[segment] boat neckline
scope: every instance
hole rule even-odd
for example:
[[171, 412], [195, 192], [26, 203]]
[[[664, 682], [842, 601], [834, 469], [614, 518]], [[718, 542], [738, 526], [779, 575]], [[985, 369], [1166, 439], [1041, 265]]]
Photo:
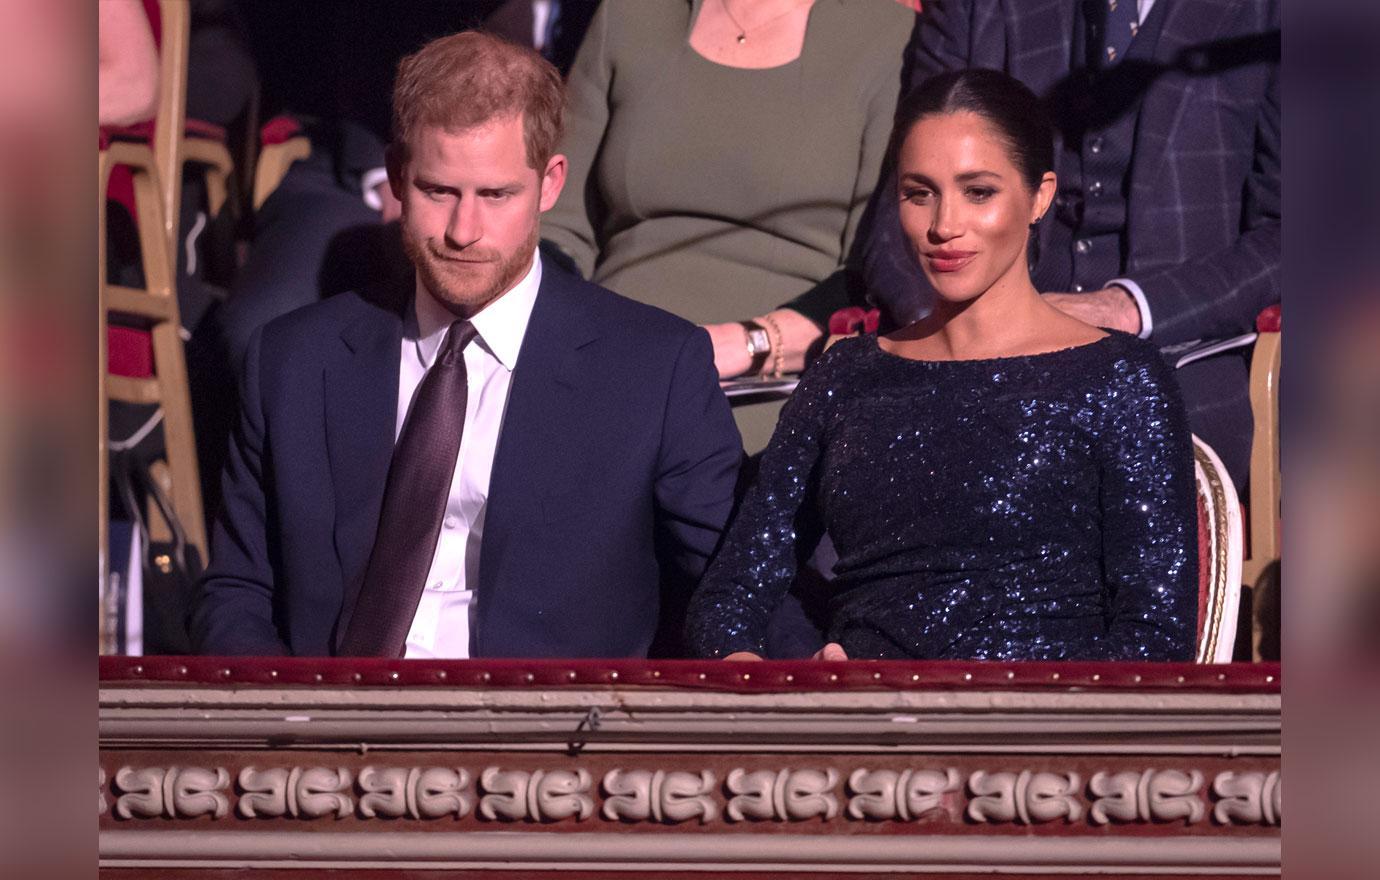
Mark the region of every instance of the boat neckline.
[[1092, 341], [1050, 350], [1017, 355], [1010, 355], [982, 358], [944, 359], [924, 359], [908, 357], [888, 351], [880, 345], [880, 334], [875, 332], [868, 334], [873, 349], [887, 358], [909, 363], [932, 365], [962, 365], [985, 364], [1028, 360], [1062, 355], [1079, 352], [1095, 348], [1114, 338], [1117, 334], [1104, 331], [1104, 335]]

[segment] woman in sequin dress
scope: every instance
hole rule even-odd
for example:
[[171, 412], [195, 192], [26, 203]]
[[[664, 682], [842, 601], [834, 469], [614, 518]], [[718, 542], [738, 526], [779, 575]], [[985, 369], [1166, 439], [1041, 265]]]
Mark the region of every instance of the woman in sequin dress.
[[931, 316], [887, 336], [866, 335], [837, 342], [807, 373], [787, 407], [721, 550], [692, 599], [687, 626], [691, 646], [702, 656], [752, 660], [763, 655], [768, 618], [792, 584], [798, 562], [826, 528], [838, 552], [824, 658], [1190, 660], [1196, 627], [1197, 535], [1191, 436], [1172, 372], [1148, 342], [1081, 323], [1046, 303], [1031, 284], [1027, 258], [1028, 237], [1055, 197], [1052, 129], [1036, 97], [1017, 81], [994, 71], [969, 70], [936, 75], [903, 103], [893, 140], [903, 227], [938, 297]]

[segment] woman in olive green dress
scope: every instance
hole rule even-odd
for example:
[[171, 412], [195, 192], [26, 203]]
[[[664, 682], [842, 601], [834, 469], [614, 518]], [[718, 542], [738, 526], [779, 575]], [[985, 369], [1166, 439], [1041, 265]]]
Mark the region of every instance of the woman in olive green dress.
[[[584, 276], [631, 298], [654, 304], [707, 327], [721, 377], [789, 374], [803, 369], [807, 353], [819, 346], [829, 314], [848, 303], [841, 284], [801, 297], [844, 266], [881, 166], [898, 94], [902, 56], [915, 14], [896, 0], [605, 0], [589, 27], [571, 73], [565, 151], [571, 166], [562, 200], [543, 220], [543, 237], [570, 258]], [[780, 408], [779, 403], [736, 408], [748, 452], [764, 448]]]

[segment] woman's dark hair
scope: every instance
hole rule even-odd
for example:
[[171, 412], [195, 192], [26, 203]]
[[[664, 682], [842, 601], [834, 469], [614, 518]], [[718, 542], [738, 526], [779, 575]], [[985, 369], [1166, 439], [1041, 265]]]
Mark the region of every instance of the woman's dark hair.
[[962, 112], [972, 112], [987, 120], [1005, 141], [1013, 163], [1031, 190], [1037, 188], [1043, 175], [1054, 168], [1053, 126], [1042, 102], [1027, 86], [1006, 74], [995, 70], [974, 68], [938, 74], [928, 78], [904, 98], [898, 109], [888, 152], [891, 167], [895, 167], [901, 145], [914, 125], [926, 116]]

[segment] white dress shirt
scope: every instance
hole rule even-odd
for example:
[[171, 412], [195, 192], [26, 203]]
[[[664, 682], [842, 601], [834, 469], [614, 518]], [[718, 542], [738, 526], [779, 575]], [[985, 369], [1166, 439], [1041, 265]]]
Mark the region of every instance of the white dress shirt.
[[[517, 284], [470, 319], [478, 335], [464, 350], [468, 394], [463, 433], [446, 508], [427, 580], [405, 643], [405, 658], [464, 658], [470, 655], [471, 626], [490, 477], [514, 370], [542, 276], [541, 257], [534, 255], [531, 268]], [[437, 355], [456, 317], [426, 290], [418, 278], [412, 315], [402, 339], [395, 441], [400, 435], [417, 389]]]

